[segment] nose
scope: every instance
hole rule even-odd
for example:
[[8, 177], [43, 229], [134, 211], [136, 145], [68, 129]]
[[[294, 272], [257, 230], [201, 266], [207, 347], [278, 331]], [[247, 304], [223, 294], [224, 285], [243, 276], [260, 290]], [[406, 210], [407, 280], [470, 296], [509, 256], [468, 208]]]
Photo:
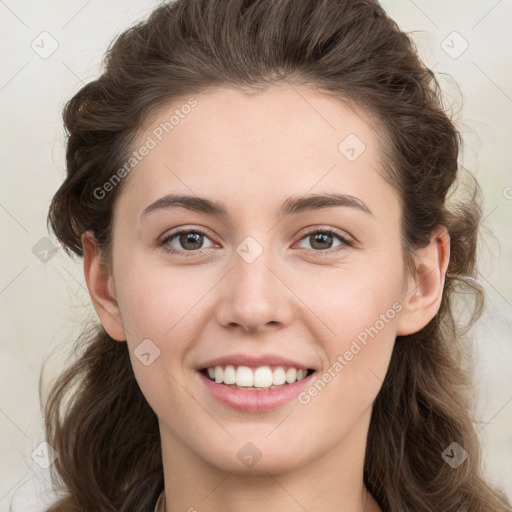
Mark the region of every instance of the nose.
[[[216, 309], [217, 321], [224, 327], [231, 329], [241, 329], [252, 334], [258, 334], [265, 330], [281, 328], [290, 323], [293, 317], [293, 294], [287, 286], [283, 270], [272, 255], [270, 250], [265, 249], [252, 262], [252, 257], [247, 257], [242, 246], [241, 250], [233, 252], [232, 269], [223, 281], [221, 294]], [[250, 250], [255, 250], [253, 245]]]

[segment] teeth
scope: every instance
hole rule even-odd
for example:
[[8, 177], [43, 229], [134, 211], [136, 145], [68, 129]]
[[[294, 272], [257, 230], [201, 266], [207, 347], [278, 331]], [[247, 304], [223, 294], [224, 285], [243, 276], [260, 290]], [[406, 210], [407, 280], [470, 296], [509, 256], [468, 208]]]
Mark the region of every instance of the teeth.
[[294, 368], [289, 368], [287, 371], [285, 376], [286, 382], [291, 383], [295, 382], [297, 379], [297, 370]]
[[307, 374], [307, 370], [299, 370], [298, 369], [297, 374], [296, 378], [298, 382], [299, 381], [306, 377]]
[[282, 367], [278, 367], [273, 371], [272, 376], [272, 384], [275, 385], [281, 385], [285, 383], [286, 381], [285, 375], [286, 375], [284, 370]]
[[223, 382], [226, 384], [235, 384], [236, 382], [236, 371], [233, 365], [227, 365], [224, 370], [224, 377]]
[[236, 385], [241, 386], [248, 387], [252, 387], [254, 384], [254, 378], [252, 370], [248, 367], [242, 366], [238, 366], [236, 373]]
[[298, 370], [294, 368], [290, 368], [286, 369], [280, 366], [272, 369], [268, 366], [259, 367], [254, 370], [246, 366], [238, 366], [228, 365], [224, 367], [218, 366], [206, 369], [208, 376], [217, 383], [241, 387], [250, 388], [266, 389], [286, 384], [291, 384], [306, 377], [308, 371], [304, 369]]
[[256, 387], [265, 388], [270, 387], [273, 383], [273, 373], [267, 365], [263, 367], [259, 367], [254, 373], [254, 381], [253, 386]]

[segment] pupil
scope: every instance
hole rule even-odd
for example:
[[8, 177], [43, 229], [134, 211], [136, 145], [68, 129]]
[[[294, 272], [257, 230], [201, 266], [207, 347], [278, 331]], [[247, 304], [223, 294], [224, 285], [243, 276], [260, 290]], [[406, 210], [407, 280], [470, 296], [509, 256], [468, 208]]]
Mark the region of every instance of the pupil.
[[191, 250], [200, 248], [201, 244], [201, 237], [202, 235], [198, 233], [184, 233], [186, 234], [182, 234], [180, 238], [180, 242], [184, 248], [187, 248], [187, 244], [190, 242], [191, 243], [193, 247], [189, 247], [190, 251]]
[[[325, 244], [329, 245], [332, 241], [332, 237], [333, 235], [329, 233], [318, 233], [314, 235], [313, 234], [314, 243], [312, 243], [313, 248], [317, 242], [321, 244], [319, 245]], [[315, 247], [321, 249], [329, 248], [330, 247], [321, 246], [319, 247]]]

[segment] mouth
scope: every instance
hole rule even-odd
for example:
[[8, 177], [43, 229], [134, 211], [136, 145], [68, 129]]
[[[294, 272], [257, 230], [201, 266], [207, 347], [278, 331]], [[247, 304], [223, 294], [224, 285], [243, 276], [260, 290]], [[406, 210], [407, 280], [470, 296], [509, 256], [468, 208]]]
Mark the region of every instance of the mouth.
[[210, 381], [230, 388], [248, 391], [265, 391], [285, 388], [305, 379], [315, 373], [315, 369], [309, 369], [281, 366], [271, 366], [265, 365], [256, 367], [252, 367], [241, 365], [218, 365], [198, 370], [204, 377]]
[[226, 365], [199, 369], [196, 373], [205, 392], [218, 403], [233, 409], [246, 413], [262, 413], [269, 412], [294, 401], [305, 388], [312, 383], [316, 370], [290, 367], [260, 367], [254, 368], [243, 366]]

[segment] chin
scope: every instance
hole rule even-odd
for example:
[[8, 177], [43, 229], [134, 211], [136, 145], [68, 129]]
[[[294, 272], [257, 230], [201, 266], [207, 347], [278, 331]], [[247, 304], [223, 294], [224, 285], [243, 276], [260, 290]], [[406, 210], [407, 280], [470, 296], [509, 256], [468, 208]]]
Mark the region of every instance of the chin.
[[274, 475], [284, 474], [297, 469], [310, 462], [302, 447], [294, 447], [292, 443], [282, 444], [275, 446], [269, 440], [255, 441], [247, 441], [245, 436], [244, 440], [231, 439], [229, 443], [224, 442], [215, 449], [211, 449], [212, 445], [209, 446], [208, 453], [198, 453], [205, 461], [223, 471], [241, 475], [262, 475], [267, 476], [269, 472]]

